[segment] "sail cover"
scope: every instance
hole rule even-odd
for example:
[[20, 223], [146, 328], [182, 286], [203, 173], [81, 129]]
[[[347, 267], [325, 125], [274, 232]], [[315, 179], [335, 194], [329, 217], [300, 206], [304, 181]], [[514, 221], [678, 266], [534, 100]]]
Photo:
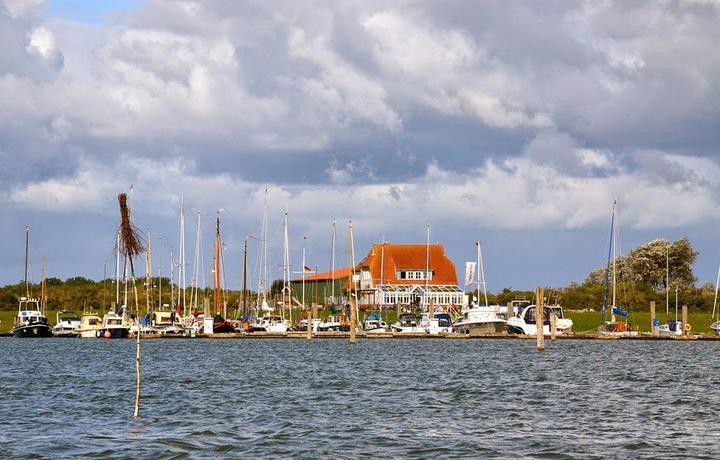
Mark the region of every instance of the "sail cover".
[[627, 317], [628, 316], [628, 312], [619, 308], [615, 307], [613, 307], [612, 312], [613, 314], [618, 315], [623, 317]]

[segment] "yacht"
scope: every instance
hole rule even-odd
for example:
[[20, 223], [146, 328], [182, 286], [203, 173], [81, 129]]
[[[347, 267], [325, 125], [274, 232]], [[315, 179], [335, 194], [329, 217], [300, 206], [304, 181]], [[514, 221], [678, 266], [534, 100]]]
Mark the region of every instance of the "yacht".
[[369, 333], [382, 333], [388, 331], [388, 324], [382, 320], [379, 313], [373, 313], [364, 316], [362, 323], [362, 328], [364, 332]]
[[339, 316], [330, 316], [327, 318], [318, 325], [318, 331], [322, 332], [332, 331], [339, 332], [337, 331], [346, 332], [350, 331], [350, 327], [349, 322], [345, 320]]
[[103, 318], [102, 325], [98, 332], [97, 337], [109, 339], [112, 338], [131, 338], [130, 324], [124, 319], [124, 315], [121, 316], [114, 312], [108, 312]]
[[83, 313], [83, 314], [80, 320], [80, 325], [78, 329], [78, 333], [81, 338], [97, 338], [99, 330], [102, 326], [102, 319], [95, 313]]
[[474, 303], [461, 311], [461, 317], [456, 320], [454, 324], [455, 332], [463, 334], [476, 335], [480, 335], [498, 333], [505, 331], [508, 321], [506, 318], [507, 314], [502, 315], [500, 306], [495, 305], [491, 306], [486, 305], [481, 306]]
[[419, 319], [416, 314], [412, 313], [402, 313], [399, 317], [397, 321], [391, 325], [392, 332], [403, 333], [422, 333], [427, 332], [419, 325]]
[[659, 334], [672, 336], [675, 335], [683, 335], [684, 331], [683, 325], [682, 321], [674, 320], [668, 320], [667, 323], [660, 325], [658, 329]]
[[18, 314], [14, 321], [13, 336], [21, 338], [34, 337], [53, 337], [52, 331], [45, 316], [41, 312], [39, 300], [33, 298], [21, 297], [19, 301], [19, 305]]
[[[511, 316], [507, 321], [507, 332], [513, 334], [537, 335], [535, 311], [535, 305], [528, 305], [521, 309], [516, 316]], [[572, 320], [564, 317], [562, 307], [558, 305], [549, 305], [543, 307], [543, 335], [550, 335], [550, 314], [554, 313], [557, 319], [556, 324], [556, 334], [560, 335], [572, 333], [572, 328], [573, 324]]]
[[442, 312], [434, 313], [432, 320], [430, 319], [429, 314], [425, 313], [421, 315], [419, 327], [429, 334], [452, 333], [453, 331], [453, 326], [451, 318], [449, 314]]
[[182, 322], [177, 321], [177, 314], [173, 311], [155, 311], [151, 316], [151, 324], [161, 335], [182, 335], [183, 331]]
[[[297, 330], [302, 332], [303, 331], [307, 331], [307, 329], [308, 323], [307, 318], [302, 318], [298, 323]], [[323, 322], [319, 319], [312, 319], [311, 324], [311, 331], [314, 332], [318, 332], [319, 325]]]
[[284, 333], [288, 331], [289, 327], [286, 321], [278, 315], [266, 315], [255, 320], [251, 325], [251, 330], [254, 332], [265, 332]]
[[81, 320], [73, 310], [69, 310], [58, 311], [56, 317], [56, 324], [53, 326], [52, 331], [53, 335], [57, 337], [78, 337], [79, 333], [78, 331], [81, 325]]

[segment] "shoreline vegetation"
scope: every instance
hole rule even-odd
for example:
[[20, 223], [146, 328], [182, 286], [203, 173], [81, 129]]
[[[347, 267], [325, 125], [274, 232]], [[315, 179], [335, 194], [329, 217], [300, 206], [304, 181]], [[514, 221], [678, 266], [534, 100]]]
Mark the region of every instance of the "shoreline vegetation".
[[[683, 305], [688, 305], [689, 321], [695, 333], [710, 333], [711, 316], [715, 299], [715, 287], [709, 282], [697, 287], [692, 267], [698, 255], [686, 237], [674, 242], [658, 239], [641, 244], [616, 260], [618, 273], [617, 306], [630, 312], [629, 320], [633, 330], [650, 331], [650, 302], [655, 301], [657, 318], [662, 322], [675, 318], [676, 298], [678, 313]], [[596, 330], [600, 322], [600, 311], [604, 302], [609, 306], [611, 297], [607, 289], [608, 267], [599, 267], [589, 273], [582, 283], [572, 282], [566, 287], [545, 287], [545, 304], [559, 304], [574, 323], [573, 332], [579, 333]], [[85, 310], [102, 314], [110, 309], [116, 293], [115, 279], [96, 281], [82, 277], [74, 277], [63, 281], [57, 278], [46, 279], [48, 319], [54, 325], [57, 310], [73, 310], [80, 315]], [[19, 297], [25, 290], [22, 282], [0, 287], [0, 331], [11, 330], [13, 318], [16, 314]], [[172, 305], [172, 298], [178, 299], [181, 290], [167, 278], [150, 278], [150, 304], [153, 310], [162, 305]], [[506, 305], [513, 300], [523, 299], [533, 301], [534, 291], [506, 289], [496, 293], [487, 293], [489, 305]], [[229, 290], [225, 294], [230, 319], [242, 314], [243, 290]], [[280, 279], [272, 283], [268, 299], [280, 299], [283, 284]], [[386, 310], [366, 309], [362, 313], [379, 311], [389, 323], [395, 320], [395, 307], [389, 306]], [[212, 297], [212, 288], [199, 289], [199, 299]], [[145, 299], [147, 287], [143, 280], [138, 285], [139, 298]], [[247, 291], [248, 310], [257, 296], [257, 292]], [[319, 314], [323, 319], [331, 314], [330, 309], [320, 307]], [[468, 286], [466, 291], [471, 301], [475, 299], [476, 291]], [[319, 296], [307, 302], [322, 305], [325, 301]], [[31, 293], [40, 293], [40, 284], [31, 284]], [[157, 300], [158, 286], [162, 284], [162, 301]], [[190, 298], [190, 288], [186, 288], [186, 298]]]

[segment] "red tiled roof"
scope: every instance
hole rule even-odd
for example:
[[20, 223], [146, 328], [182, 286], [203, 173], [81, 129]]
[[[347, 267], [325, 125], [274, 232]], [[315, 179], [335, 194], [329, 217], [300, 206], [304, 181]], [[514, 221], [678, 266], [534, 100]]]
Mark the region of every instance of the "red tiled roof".
[[[313, 281], [332, 281], [332, 274], [331, 270], [326, 272], [319, 273], [313, 274], [308, 274], [304, 278], [306, 282]], [[349, 278], [351, 270], [350, 267], [344, 267], [342, 268], [337, 268], [334, 273], [335, 279], [339, 281], [344, 278]], [[303, 278], [299, 277], [291, 280], [291, 282], [302, 282]]]
[[[426, 280], [397, 279], [397, 270], [407, 270], [424, 271], [426, 267], [427, 245], [383, 244], [373, 244], [369, 253], [364, 260], [357, 265], [358, 272], [363, 267], [369, 267], [374, 284], [424, 284]], [[430, 244], [429, 249], [429, 267], [433, 274], [428, 284], [435, 285], [458, 285], [456, 266], [445, 254], [444, 246], [440, 244]], [[385, 273], [381, 276], [381, 267]]]

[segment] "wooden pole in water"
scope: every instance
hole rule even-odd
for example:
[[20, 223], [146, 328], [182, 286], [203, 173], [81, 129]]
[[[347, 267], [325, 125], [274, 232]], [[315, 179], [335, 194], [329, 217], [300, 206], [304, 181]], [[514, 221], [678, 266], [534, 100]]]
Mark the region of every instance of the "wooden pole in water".
[[687, 336], [688, 334], [689, 336], [689, 331], [687, 330], [688, 318], [688, 306], [683, 304], [682, 309], [682, 320], [683, 334]]
[[538, 351], [544, 351], [544, 342], [543, 319], [543, 290], [541, 287], [537, 287], [535, 295], [536, 295], [535, 318], [536, 316], [536, 331], [537, 347]]
[[651, 300], [650, 305], [650, 310], [651, 330], [653, 334], [654, 335], [658, 335], [659, 330], [658, 332], [655, 327], [656, 309], [656, 302]]
[[510, 318], [514, 317], [514, 308], [511, 301], [507, 303], [506, 312], [506, 319], [510, 319]]
[[353, 241], [352, 222], [349, 220], [348, 245], [349, 257], [351, 266], [350, 277], [349, 299], [350, 305], [350, 343], [356, 343], [356, 309], [357, 307], [354, 289], [355, 285], [354, 274], [354, 267], [352, 266], [353, 260], [352, 250], [353, 246]]
[[557, 319], [556, 315], [554, 312], [550, 313], [550, 321], [551, 337], [551, 341], [554, 341], [556, 337], [556, 323]]
[[307, 310], [307, 333], [306, 338], [311, 340], [312, 336], [312, 332], [313, 312], [314, 308], [315, 310], [315, 306], [313, 303], [312, 308], [312, 310]]

